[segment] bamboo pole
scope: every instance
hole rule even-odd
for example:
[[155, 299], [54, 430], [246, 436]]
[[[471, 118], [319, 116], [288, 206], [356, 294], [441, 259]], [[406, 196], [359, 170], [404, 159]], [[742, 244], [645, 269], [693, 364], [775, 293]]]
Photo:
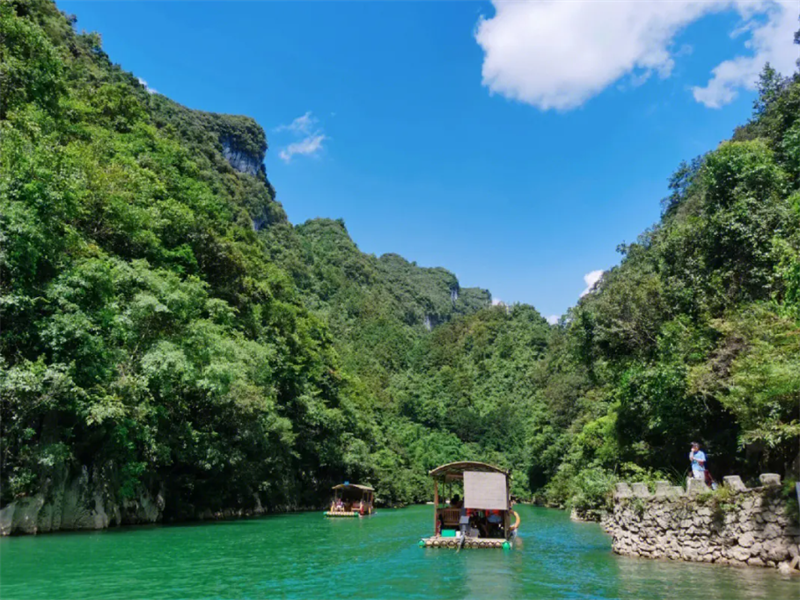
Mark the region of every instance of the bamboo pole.
[[507, 505], [507, 509], [504, 513], [504, 518], [503, 531], [505, 539], [510, 539], [509, 525], [510, 527], [510, 513], [511, 509], [510, 492], [509, 479], [506, 475], [506, 487]]
[[438, 487], [438, 481], [434, 478], [434, 535], [436, 535], [438, 523], [438, 506], [439, 502]]

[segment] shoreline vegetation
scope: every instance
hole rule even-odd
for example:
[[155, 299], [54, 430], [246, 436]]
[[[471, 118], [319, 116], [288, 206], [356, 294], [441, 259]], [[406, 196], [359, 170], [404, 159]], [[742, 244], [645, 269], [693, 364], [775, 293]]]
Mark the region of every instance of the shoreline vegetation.
[[423, 503], [430, 498], [429, 468], [457, 460], [481, 460], [512, 470], [514, 496], [581, 512], [609, 510], [617, 481], [681, 482], [688, 467], [689, 441], [702, 439], [715, 478], [735, 472], [750, 486], [763, 471], [796, 478], [800, 459], [800, 76], [783, 77], [765, 66], [752, 118], [717, 148], [679, 166], [670, 181], [661, 219], [631, 244], [619, 246], [621, 261], [553, 326], [530, 305], [493, 306], [488, 290], [461, 287], [453, 274], [442, 268], [423, 268], [396, 255], [371, 256], [360, 251], [341, 220], [317, 219], [293, 226], [266, 174], [267, 138], [252, 118], [192, 111], [150, 90], [105, 55], [99, 34], [80, 32], [75, 19], [45, 0], [11, 0], [0, 5], [0, 356], [0, 519], [4, 533], [39, 531], [67, 524], [192, 521], [201, 515], [325, 504], [331, 485], [348, 479], [374, 486], [377, 506]]

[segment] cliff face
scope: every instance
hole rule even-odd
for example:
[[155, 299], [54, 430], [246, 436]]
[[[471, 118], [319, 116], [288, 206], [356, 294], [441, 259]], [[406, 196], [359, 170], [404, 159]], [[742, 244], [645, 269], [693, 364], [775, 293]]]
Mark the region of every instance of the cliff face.
[[[220, 174], [227, 173], [238, 177], [238, 181], [230, 189], [234, 194], [233, 200], [247, 210], [253, 231], [260, 231], [268, 225], [288, 222], [282, 206], [275, 199], [275, 191], [268, 179], [264, 163], [268, 146], [264, 130], [254, 119], [245, 116], [211, 113], [187, 108], [163, 96], [150, 96], [149, 101], [153, 119], [158, 128], [168, 128], [180, 138], [182, 144], [193, 152], [198, 162]], [[230, 169], [234, 170], [236, 174], [230, 174]]]
[[[155, 493], [139, 485], [132, 496], [123, 498], [120, 493], [119, 472], [112, 462], [100, 468], [82, 467], [77, 473], [64, 466], [53, 470], [53, 475], [44, 482], [37, 493], [16, 500], [0, 509], [0, 536], [29, 535], [62, 531], [99, 530], [122, 526], [152, 524], [164, 522], [168, 496], [163, 484]], [[301, 505], [291, 501], [264, 507], [257, 492], [242, 505], [230, 505], [216, 511], [207, 507], [192, 511], [185, 508], [178, 519], [167, 517], [167, 521], [192, 521], [221, 520], [264, 515], [268, 512], [277, 513], [317, 510], [321, 507], [316, 504]]]
[[72, 473], [65, 467], [54, 470], [52, 476], [47, 479], [36, 494], [14, 501], [0, 510], [0, 535], [31, 534], [68, 530], [104, 529], [112, 526], [155, 523], [161, 521], [165, 504], [161, 490], [154, 495], [141, 487], [132, 498], [121, 498], [116, 483], [116, 469], [109, 463], [104, 468], [91, 470], [84, 466], [79, 473]]
[[230, 137], [226, 137], [220, 140], [223, 148], [223, 155], [233, 168], [239, 172], [255, 176], [263, 166], [263, 158], [249, 153], [237, 145], [235, 139]]

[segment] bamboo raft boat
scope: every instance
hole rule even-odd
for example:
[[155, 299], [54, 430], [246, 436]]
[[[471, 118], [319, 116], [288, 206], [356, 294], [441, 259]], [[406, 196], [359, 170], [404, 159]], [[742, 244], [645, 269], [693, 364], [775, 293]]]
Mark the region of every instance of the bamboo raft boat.
[[[418, 546], [426, 548], [447, 548], [459, 550], [463, 548], [498, 548], [509, 549], [513, 546], [520, 521], [519, 515], [511, 507], [509, 481], [510, 473], [496, 466], [474, 461], [463, 461], [443, 465], [428, 472], [434, 481], [434, 535], [421, 539]], [[449, 506], [440, 502], [439, 489], [440, 484], [451, 492], [453, 487], [463, 487], [464, 498], [463, 502], [458, 494], [450, 495], [451, 501]]]
[[345, 483], [333, 486], [334, 496], [328, 510], [324, 511], [324, 516], [333, 518], [356, 517], [368, 516], [374, 513], [374, 489], [368, 486], [343, 482]]

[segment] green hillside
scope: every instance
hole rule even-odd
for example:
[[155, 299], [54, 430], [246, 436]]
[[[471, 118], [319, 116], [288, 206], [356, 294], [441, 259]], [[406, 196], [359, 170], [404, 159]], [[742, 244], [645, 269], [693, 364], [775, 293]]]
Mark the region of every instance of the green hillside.
[[379, 257], [361, 252], [340, 220], [318, 219], [293, 227], [265, 174], [266, 136], [253, 119], [190, 110], [146, 88], [109, 60], [97, 34], [78, 34], [74, 21], [45, 0], [14, 0], [0, 4], [0, 467], [0, 506], [47, 490], [53, 479], [77, 477], [84, 469], [118, 499], [161, 493], [166, 519], [194, 518], [205, 511], [261, 505], [272, 510], [319, 505], [333, 483], [346, 479], [373, 483], [383, 505], [427, 500], [427, 468], [464, 457], [487, 460], [513, 469], [515, 494], [587, 508], [602, 505], [615, 478], [682, 477], [691, 438], [707, 442], [713, 471], [753, 476], [763, 469], [797, 472], [800, 418], [800, 79], [784, 81], [766, 69], [753, 119], [717, 149], [677, 169], [661, 221], [622, 251], [622, 261], [554, 327], [530, 306], [492, 307], [488, 290], [460, 287], [455, 275], [441, 268], [423, 268], [392, 253]]
[[752, 480], [761, 471], [777, 472], [795, 478], [800, 470], [800, 195], [800, 77], [783, 80], [767, 67], [762, 76], [753, 119], [714, 151], [680, 166], [670, 180], [671, 195], [663, 200], [663, 219], [632, 244], [620, 247], [621, 264], [604, 275], [598, 289], [572, 309], [552, 335], [538, 420], [529, 431], [531, 481], [546, 485], [547, 497], [556, 502], [596, 504], [618, 475], [646, 479], [656, 476], [679, 480], [686, 471], [688, 446], [692, 439], [705, 441], [713, 475], [739, 473]]
[[[289, 224], [264, 173], [265, 135], [252, 119], [191, 111], [146, 90], [135, 77], [110, 63], [95, 34], [76, 34], [70, 21], [46, 1], [2, 4], [2, 122], [0, 186], [2, 193], [2, 504], [38, 492], [49, 478], [89, 466], [126, 497], [143, 487], [164, 493], [167, 516], [186, 517], [203, 510], [252, 505], [256, 493], [265, 506], [316, 505], [341, 478], [402, 481], [423, 471], [407, 451], [408, 442], [437, 435], [384, 408], [391, 400], [384, 390], [391, 374], [404, 364], [404, 355], [425, 332], [425, 317], [440, 322], [490, 303], [489, 293], [466, 289], [456, 301], [457, 278], [442, 269], [422, 269], [393, 256], [377, 258], [360, 253], [339, 223], [313, 222], [296, 229]], [[412, 487], [384, 488], [383, 502], [411, 501], [427, 493], [417, 480]]]

